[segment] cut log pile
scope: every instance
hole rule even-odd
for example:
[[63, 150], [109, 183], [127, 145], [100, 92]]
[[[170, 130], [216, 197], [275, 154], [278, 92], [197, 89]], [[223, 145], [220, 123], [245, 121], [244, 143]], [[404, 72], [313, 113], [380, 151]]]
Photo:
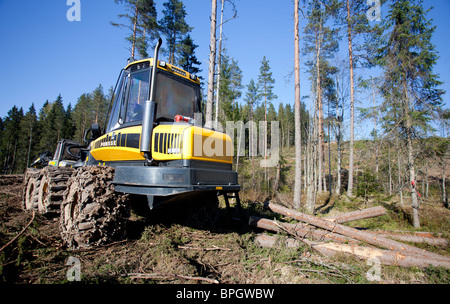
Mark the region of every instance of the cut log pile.
[[260, 246], [267, 247], [279, 246], [281, 239], [286, 247], [297, 247], [304, 243], [314, 250], [326, 256], [332, 256], [339, 253], [350, 254], [362, 259], [368, 259], [377, 258], [382, 264], [406, 267], [427, 267], [431, 265], [437, 267], [442, 266], [450, 269], [450, 257], [444, 256], [400, 242], [426, 243], [436, 246], [448, 246], [448, 240], [424, 233], [404, 234], [381, 231], [360, 230], [342, 225], [349, 222], [379, 216], [386, 214], [386, 210], [380, 206], [352, 212], [326, 218], [321, 218], [284, 207], [267, 201], [263, 206], [273, 212], [298, 220], [298, 224], [290, 224], [268, 219], [251, 216], [248, 225], [274, 232], [285, 232], [292, 238], [282, 239], [264, 234], [257, 236], [256, 241]]

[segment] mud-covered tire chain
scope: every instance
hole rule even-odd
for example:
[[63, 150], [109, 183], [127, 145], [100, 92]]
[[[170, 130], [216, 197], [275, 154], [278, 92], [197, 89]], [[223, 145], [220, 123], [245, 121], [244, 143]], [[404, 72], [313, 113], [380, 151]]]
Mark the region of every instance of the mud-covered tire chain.
[[24, 174], [23, 189], [23, 193], [22, 208], [27, 211], [38, 210], [38, 199], [39, 189], [41, 178], [41, 170], [33, 168], [28, 168]]
[[48, 167], [41, 169], [39, 178], [37, 180], [38, 185], [37, 206], [38, 212], [42, 214], [59, 214], [60, 210], [64, 197], [64, 193], [67, 187], [67, 182], [74, 172], [74, 169], [70, 168], [62, 167]]
[[78, 169], [69, 180], [67, 184], [67, 188], [64, 194], [64, 200], [61, 206], [60, 225], [60, 230], [62, 239], [67, 246], [72, 249], [93, 247], [110, 243], [111, 242], [123, 239], [126, 235], [126, 225], [129, 214], [129, 210], [126, 203], [128, 196], [124, 194], [114, 193], [114, 186], [110, 183], [113, 179], [114, 173], [114, 168], [101, 166], [86, 166]]

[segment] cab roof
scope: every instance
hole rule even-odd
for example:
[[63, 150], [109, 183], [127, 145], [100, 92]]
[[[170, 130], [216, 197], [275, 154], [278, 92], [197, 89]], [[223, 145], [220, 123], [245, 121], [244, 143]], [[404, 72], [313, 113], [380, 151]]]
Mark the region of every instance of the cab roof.
[[[197, 76], [186, 71], [173, 65], [172, 65], [160, 60], [158, 60], [158, 68], [160, 69], [176, 75], [197, 84], [200, 84], [199, 78]], [[144, 59], [136, 61], [130, 63], [124, 68], [125, 70], [131, 68], [133, 71], [133, 67], [136, 67], [137, 69], [141, 69], [149, 67], [153, 67], [154, 59], [152, 58], [146, 58], [148, 59]]]

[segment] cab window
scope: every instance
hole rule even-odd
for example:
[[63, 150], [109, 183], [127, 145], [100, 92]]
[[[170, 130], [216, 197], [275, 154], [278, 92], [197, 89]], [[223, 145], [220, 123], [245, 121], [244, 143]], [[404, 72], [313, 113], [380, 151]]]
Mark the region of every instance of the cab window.
[[149, 70], [143, 71], [131, 74], [131, 77], [129, 93], [126, 116], [125, 121], [127, 123], [133, 122], [142, 121], [143, 117], [143, 112], [148, 95], [149, 77]]

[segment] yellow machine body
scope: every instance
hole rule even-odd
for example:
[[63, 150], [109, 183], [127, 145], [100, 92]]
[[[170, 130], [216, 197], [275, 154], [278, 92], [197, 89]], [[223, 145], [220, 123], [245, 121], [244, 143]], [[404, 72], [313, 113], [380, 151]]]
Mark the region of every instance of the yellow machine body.
[[[233, 145], [230, 137], [223, 133], [192, 125], [186, 124], [175, 123], [173, 124], [163, 124], [159, 125], [153, 129], [152, 142], [152, 156], [155, 161], [188, 160], [197, 160], [232, 164], [233, 156]], [[92, 142], [90, 152], [93, 157], [101, 163], [106, 162], [129, 161], [142, 161], [145, 159], [143, 154], [139, 149], [142, 126], [136, 126], [118, 130], [104, 135]]]

